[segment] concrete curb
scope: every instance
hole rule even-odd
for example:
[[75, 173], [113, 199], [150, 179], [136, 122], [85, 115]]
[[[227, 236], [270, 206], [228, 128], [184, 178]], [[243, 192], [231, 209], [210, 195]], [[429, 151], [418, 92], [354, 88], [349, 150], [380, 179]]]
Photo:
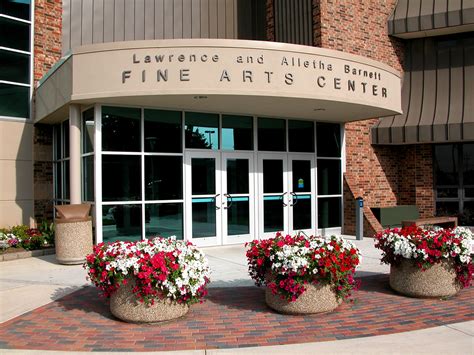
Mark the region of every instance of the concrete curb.
[[33, 257], [37, 257], [42, 256], [55, 254], [55, 248], [49, 248], [45, 249], [28, 251], [22, 251], [14, 253], [8, 253], [0, 255], [0, 262], [8, 261], [27, 258]]

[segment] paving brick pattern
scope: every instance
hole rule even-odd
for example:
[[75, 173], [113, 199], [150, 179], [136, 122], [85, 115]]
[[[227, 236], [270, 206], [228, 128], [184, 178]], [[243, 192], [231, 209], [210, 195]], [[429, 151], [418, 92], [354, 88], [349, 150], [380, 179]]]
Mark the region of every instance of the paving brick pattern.
[[474, 298], [474, 288], [464, 289], [456, 297], [446, 300], [409, 298], [396, 294], [388, 288], [388, 275], [377, 275], [362, 279], [362, 289], [355, 293], [356, 302], [344, 304], [332, 313], [307, 316], [288, 316], [275, 313], [264, 304], [264, 290], [256, 287], [212, 288], [206, 302], [192, 307], [191, 311], [181, 319], [156, 325], [127, 324], [117, 320], [111, 315], [105, 300], [98, 298], [98, 291], [92, 287], [86, 287], [63, 298], [0, 325], [0, 348], [76, 351], [146, 351], [225, 348], [259, 346], [336, 340], [387, 334], [414, 330], [474, 319], [474, 310], [471, 303]]

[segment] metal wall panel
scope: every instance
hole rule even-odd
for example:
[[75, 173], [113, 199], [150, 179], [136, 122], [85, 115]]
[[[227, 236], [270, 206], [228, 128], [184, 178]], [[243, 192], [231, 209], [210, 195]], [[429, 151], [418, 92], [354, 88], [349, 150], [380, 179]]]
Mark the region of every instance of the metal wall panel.
[[383, 118], [372, 128], [372, 144], [401, 144], [434, 143], [469, 141], [474, 141], [474, 81], [470, 80], [474, 75], [474, 36], [467, 34], [459, 34], [447, 37], [433, 37], [413, 40], [407, 43], [407, 54], [405, 60], [405, 72], [402, 90], [402, 107], [404, 114]]
[[237, 38], [237, 2], [242, 0], [63, 0], [63, 7], [62, 35], [63, 41], [63, 54], [74, 47], [86, 44], [131, 40], [154, 39], [193, 38]]
[[280, 42], [307, 45], [313, 45], [312, 5], [312, 0], [275, 0], [274, 3], [275, 9], [275, 13], [274, 17], [275, 21], [275, 33], [276, 41]]

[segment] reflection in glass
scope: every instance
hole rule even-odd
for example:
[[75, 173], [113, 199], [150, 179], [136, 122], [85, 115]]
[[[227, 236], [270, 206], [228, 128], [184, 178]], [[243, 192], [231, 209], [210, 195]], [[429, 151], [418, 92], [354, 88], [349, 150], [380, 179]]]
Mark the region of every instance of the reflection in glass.
[[65, 120], [67, 121], [62, 122], [62, 128], [63, 144], [63, 148], [62, 152], [63, 154], [62, 158], [68, 158], [69, 156], [70, 143], [69, 142], [69, 120]]
[[459, 202], [457, 201], [437, 201], [436, 204], [436, 215], [439, 216], [457, 216], [459, 213]]
[[141, 171], [140, 156], [128, 156], [102, 155], [102, 183], [103, 201], [120, 201], [141, 200]]
[[102, 109], [102, 149], [105, 151], [121, 151], [136, 152], [140, 151], [140, 124], [141, 110], [136, 108], [113, 107], [103, 106]]
[[215, 173], [216, 167], [215, 163], [215, 159], [211, 158], [192, 158], [191, 163], [192, 179], [192, 194], [196, 195], [215, 194], [216, 188]]
[[207, 199], [193, 199], [192, 206], [192, 238], [216, 237], [216, 214], [215, 201], [207, 202]]
[[181, 156], [145, 156], [145, 195], [147, 200], [165, 200], [182, 199], [182, 173], [183, 165]]
[[93, 202], [95, 198], [94, 197], [94, 156], [90, 155], [90, 156], [83, 157], [83, 181], [84, 201], [88, 201]]
[[191, 112], [185, 112], [185, 142], [186, 148], [205, 149], [219, 149], [219, 136], [218, 132], [219, 124], [219, 114], [214, 114]]
[[317, 135], [317, 155], [320, 157], [341, 157], [341, 143], [340, 126], [339, 124], [321, 123], [317, 123], [316, 127]]
[[28, 84], [30, 80], [30, 56], [26, 54], [19, 53], [2, 50], [0, 50], [0, 80], [23, 83], [24, 84]]
[[444, 145], [435, 145], [434, 150], [435, 180], [437, 185], [452, 185], [457, 186], [459, 183], [459, 160], [458, 145], [448, 144]]
[[[245, 235], [250, 233], [249, 210], [249, 197], [234, 197], [230, 206], [227, 210], [228, 224], [227, 233], [229, 236], [234, 235]], [[229, 201], [227, 205], [229, 206]]]
[[145, 231], [147, 239], [157, 236], [167, 237], [176, 236], [177, 239], [182, 240], [183, 238], [183, 203], [163, 203], [161, 204], [149, 204], [145, 205], [146, 211]]
[[[31, 52], [30, 43], [30, 24], [11, 19], [0, 17], [0, 47], [5, 47], [20, 50], [27, 52]], [[4, 2], [7, 0], [2, 0], [0, 3]]]
[[286, 124], [285, 120], [281, 119], [265, 118], [258, 118], [258, 150], [263, 151], [286, 151]]
[[463, 153], [463, 184], [466, 185], [474, 185], [474, 143], [467, 143], [462, 145]]
[[69, 200], [70, 196], [70, 162], [71, 161], [67, 160], [63, 162], [63, 172], [64, 176], [63, 185], [64, 190], [63, 191], [63, 199], [68, 200]]
[[58, 162], [60, 163], [54, 163], [54, 168], [55, 168], [54, 172], [55, 188], [55, 200], [62, 199], [62, 163]]
[[437, 197], [440, 198], [454, 198], [458, 197], [458, 188], [439, 188], [438, 186], [437, 191]]
[[83, 153], [89, 153], [94, 151], [94, 110], [95, 109], [91, 108], [83, 112], [82, 117], [82, 127], [83, 147]]
[[26, 87], [14, 85], [0, 83], [0, 116], [16, 117], [21, 118], [29, 118], [30, 95], [30, 91], [29, 87]]
[[341, 194], [341, 160], [332, 160], [318, 159], [318, 165], [317, 170], [318, 174], [318, 195], [332, 195]]
[[292, 191], [295, 192], [311, 192], [311, 161], [307, 160], [292, 160]]
[[321, 228], [341, 227], [341, 198], [335, 197], [337, 198], [318, 198], [318, 228], [323, 229]]
[[264, 199], [264, 233], [271, 232], [283, 231], [284, 219], [284, 214], [282, 201], [279, 196], [265, 196]]
[[301, 121], [289, 120], [288, 123], [289, 149], [290, 152], [314, 152], [315, 147], [314, 140], [314, 123], [309, 121]]
[[54, 160], [58, 160], [62, 158], [61, 153], [61, 124], [57, 124], [55, 125], [54, 126], [53, 132], [54, 136]]
[[253, 121], [252, 117], [231, 115], [222, 115], [222, 149], [227, 150], [253, 150]]
[[474, 198], [474, 187], [470, 187], [472, 188], [465, 188], [465, 197], [470, 198]]
[[142, 209], [141, 205], [107, 205], [102, 207], [103, 242], [112, 242], [120, 240], [123, 241], [137, 241], [141, 240], [142, 226]]
[[31, 0], [2, 0], [0, 3], [0, 14], [3, 14], [19, 18], [26, 20], [30, 20], [30, 8]]
[[311, 203], [311, 195], [296, 195], [297, 200], [292, 202], [294, 204], [292, 208], [293, 210], [293, 228], [295, 231], [307, 229], [311, 229], [312, 227], [311, 218], [312, 214]]
[[227, 193], [232, 194], [244, 194], [249, 193], [249, 159], [227, 159]]
[[283, 160], [272, 160], [268, 159], [263, 161], [263, 187], [264, 193], [273, 193], [278, 192], [283, 193]]
[[158, 110], [144, 109], [145, 139], [145, 152], [158, 152], [177, 153], [182, 152], [182, 135], [181, 112], [175, 111]]
[[464, 204], [464, 209], [459, 222], [461, 225], [468, 226], [473, 226], [474, 224], [474, 201], [465, 201]]

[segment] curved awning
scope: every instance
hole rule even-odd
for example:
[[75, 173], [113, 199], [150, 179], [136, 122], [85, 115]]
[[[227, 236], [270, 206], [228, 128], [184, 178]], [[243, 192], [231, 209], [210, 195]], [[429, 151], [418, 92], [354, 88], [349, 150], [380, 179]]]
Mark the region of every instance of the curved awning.
[[381, 119], [372, 129], [372, 144], [397, 144], [436, 143], [470, 141], [474, 140], [474, 36], [464, 36], [441, 38], [429, 38], [410, 41], [407, 45], [406, 68], [402, 90], [402, 102], [403, 114]]
[[474, 1], [470, 0], [398, 0], [397, 4], [394, 9], [388, 20], [388, 34], [394, 36], [407, 39], [449, 34], [472, 31], [474, 30]]
[[191, 40], [164, 40], [121, 42], [83, 46], [75, 49], [69, 57], [44, 77], [36, 91], [36, 121], [51, 122], [67, 117], [67, 105], [71, 103], [87, 104], [96, 103], [148, 106], [184, 110], [208, 110], [239, 114], [248, 114], [343, 122], [401, 113], [401, 88], [400, 74], [392, 68], [382, 63], [359, 56], [321, 48], [280, 43], [236, 40], [195, 39]]

